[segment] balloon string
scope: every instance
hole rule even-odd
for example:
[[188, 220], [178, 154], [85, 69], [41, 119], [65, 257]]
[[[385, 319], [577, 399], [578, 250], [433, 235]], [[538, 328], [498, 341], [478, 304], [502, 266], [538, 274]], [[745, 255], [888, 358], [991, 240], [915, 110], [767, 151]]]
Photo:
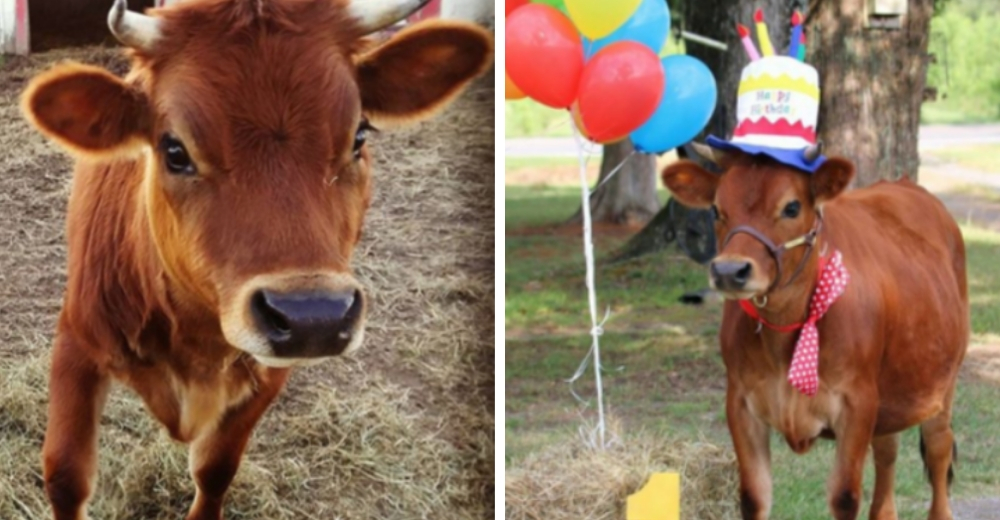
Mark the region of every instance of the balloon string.
[[597, 193], [600, 189], [603, 186], [611, 180], [638, 151], [634, 149], [602, 180], [591, 192], [591, 196]]
[[605, 437], [606, 428], [605, 422], [599, 339], [603, 331], [603, 321], [598, 324], [594, 266], [593, 237], [586, 167], [586, 162], [583, 143], [579, 132], [575, 124], [571, 124], [576, 145], [579, 165], [582, 210], [584, 224], [583, 229], [584, 251], [586, 267], [586, 285], [588, 292], [588, 301], [592, 327], [590, 333], [592, 337], [591, 349], [587, 357], [593, 356], [598, 409], [597, 438], [601, 449], [606, 448]]

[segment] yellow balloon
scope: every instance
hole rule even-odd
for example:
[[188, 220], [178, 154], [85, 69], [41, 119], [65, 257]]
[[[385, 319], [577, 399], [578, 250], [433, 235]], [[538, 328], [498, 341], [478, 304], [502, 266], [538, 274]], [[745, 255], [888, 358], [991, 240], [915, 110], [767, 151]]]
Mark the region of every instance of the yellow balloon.
[[602, 38], [609, 35], [626, 22], [637, 10], [642, 0], [566, 0], [565, 3], [570, 16], [576, 27], [583, 35], [592, 40]]
[[515, 100], [525, 98], [526, 96], [513, 82], [505, 70], [505, 100]]

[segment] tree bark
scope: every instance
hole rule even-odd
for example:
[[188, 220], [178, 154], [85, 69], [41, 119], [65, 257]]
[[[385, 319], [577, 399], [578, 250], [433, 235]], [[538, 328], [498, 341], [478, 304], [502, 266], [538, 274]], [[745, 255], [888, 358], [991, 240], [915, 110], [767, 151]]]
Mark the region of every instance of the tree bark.
[[808, 45], [807, 50], [808, 61], [819, 70], [822, 97], [819, 120], [819, 134], [827, 146], [827, 154], [846, 156], [853, 161], [857, 169], [856, 186], [865, 186], [879, 180], [906, 177], [916, 181], [919, 167], [918, 140], [921, 105], [924, 99], [930, 20], [934, 11], [933, 0], [910, 0], [900, 29], [877, 29], [864, 27], [867, 16], [864, 0], [813, 1], [807, 20]]
[[[633, 154], [634, 147], [629, 139], [604, 146], [598, 185], [617, 167], [627, 160], [614, 177], [592, 194], [590, 204], [593, 222], [597, 223], [632, 226], [640, 226], [649, 221], [660, 210], [660, 202], [656, 192], [655, 157], [644, 154]], [[578, 210], [569, 222], [578, 224], [582, 222], [582, 211]]]

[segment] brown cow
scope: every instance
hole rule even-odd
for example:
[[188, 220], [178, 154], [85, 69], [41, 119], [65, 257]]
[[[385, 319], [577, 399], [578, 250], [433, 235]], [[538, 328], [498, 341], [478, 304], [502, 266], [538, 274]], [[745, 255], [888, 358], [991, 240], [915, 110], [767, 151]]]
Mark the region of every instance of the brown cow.
[[112, 377], [134, 389], [175, 440], [190, 443], [190, 468], [198, 490], [188, 519], [221, 519], [222, 503], [253, 428], [289, 376], [287, 367], [355, 350], [362, 340], [366, 305], [363, 290], [348, 266], [370, 201], [370, 156], [364, 140], [370, 125], [424, 119], [443, 107], [493, 62], [490, 33], [466, 23], [433, 21], [406, 28], [378, 46], [364, 36], [390, 25], [422, 6], [427, 0], [190, 0], [143, 15], [126, 11], [125, 0], [117, 0], [108, 18], [112, 32], [131, 49], [132, 69], [124, 81], [97, 67], [63, 63], [33, 80], [22, 102], [28, 118], [44, 133], [78, 157], [68, 209], [68, 283], [53, 350], [48, 425], [43, 450], [45, 486], [57, 519], [83, 519], [97, 464], [97, 426]]
[[[663, 182], [683, 204], [715, 209], [720, 254], [712, 261], [710, 281], [726, 298], [720, 334], [721, 349], [727, 372], [726, 416], [739, 464], [742, 514], [745, 519], [767, 519], [771, 505], [770, 430], [777, 429], [796, 453], [806, 453], [818, 437], [836, 439], [836, 456], [827, 491], [830, 510], [838, 520], [855, 519], [859, 514], [863, 466], [870, 445], [874, 454], [876, 479], [870, 514], [871, 519], [896, 519], [893, 488], [899, 432], [919, 423], [925, 463], [933, 491], [929, 518], [936, 520], [951, 519], [948, 497], [954, 443], [950, 420], [957, 374], [967, 346], [969, 322], [964, 243], [957, 225], [937, 199], [911, 181], [887, 182], [841, 194], [854, 176], [854, 166], [844, 158], [829, 158], [812, 176], [760, 156], [714, 150], [714, 158], [725, 173], [716, 176], [690, 161], [679, 161], [663, 170]], [[798, 333], [763, 328], [735, 300], [754, 299], [760, 317], [773, 326], [802, 323], [816, 285], [819, 257], [839, 249], [850, 277], [846, 290], [819, 322], [819, 391], [812, 397], [799, 392], [786, 379]], [[730, 232], [746, 225], [774, 244], [789, 244], [782, 254], [773, 255], [754, 232]], [[795, 247], [795, 239], [809, 235], [818, 229], [813, 246]]]

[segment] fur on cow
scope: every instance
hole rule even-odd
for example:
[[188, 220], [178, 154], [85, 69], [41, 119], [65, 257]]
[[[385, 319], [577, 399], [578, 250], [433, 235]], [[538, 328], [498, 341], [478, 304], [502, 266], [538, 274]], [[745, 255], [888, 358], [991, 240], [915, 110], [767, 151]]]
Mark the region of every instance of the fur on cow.
[[440, 110], [492, 64], [491, 34], [473, 24], [451, 21], [426, 21], [377, 41], [366, 36], [409, 15], [427, 0], [189, 0], [143, 14], [127, 11], [125, 0], [117, 0], [108, 17], [112, 33], [129, 48], [133, 68], [123, 80], [103, 69], [76, 63], [61, 64], [33, 79], [23, 97], [23, 109], [31, 123], [77, 158], [67, 216], [68, 282], [53, 349], [47, 428], [43, 451], [45, 485], [56, 519], [84, 519], [97, 465], [98, 423], [112, 378], [129, 385], [175, 439], [190, 443], [190, 469], [198, 490], [188, 520], [221, 519], [223, 500], [255, 425], [287, 380], [289, 367], [349, 352], [361, 345], [367, 306], [364, 288], [352, 273], [350, 262], [371, 197], [371, 159], [365, 138], [370, 129], [425, 119]]
[[[726, 413], [739, 467], [742, 517], [761, 520], [769, 516], [772, 495], [770, 433], [775, 429], [796, 453], [806, 453], [819, 436], [836, 440], [836, 453], [828, 487], [830, 513], [839, 520], [855, 519], [859, 515], [863, 467], [869, 448], [873, 451], [876, 478], [870, 513], [871, 519], [895, 519], [894, 471], [900, 431], [919, 425], [925, 464], [933, 492], [929, 519], [952, 519], [947, 496], [955, 445], [951, 427], [952, 401], [970, 330], [964, 243], [959, 228], [941, 203], [924, 189], [906, 179], [848, 191], [855, 169], [847, 158], [830, 157], [811, 174], [760, 155], [714, 149], [710, 155], [724, 173], [711, 173], [692, 161], [678, 161], [662, 172], [663, 182], [683, 204], [714, 209], [721, 252], [712, 262], [710, 281], [726, 298], [720, 333], [721, 350], [727, 373]], [[851, 282], [817, 325], [819, 340], [819, 384], [814, 396], [798, 391], [788, 380], [797, 338], [816, 288], [821, 257], [840, 252]], [[767, 244], [793, 244], [775, 255]], [[745, 311], [738, 300], [757, 302], [751, 314]], [[736, 227], [754, 232], [731, 233]]]

